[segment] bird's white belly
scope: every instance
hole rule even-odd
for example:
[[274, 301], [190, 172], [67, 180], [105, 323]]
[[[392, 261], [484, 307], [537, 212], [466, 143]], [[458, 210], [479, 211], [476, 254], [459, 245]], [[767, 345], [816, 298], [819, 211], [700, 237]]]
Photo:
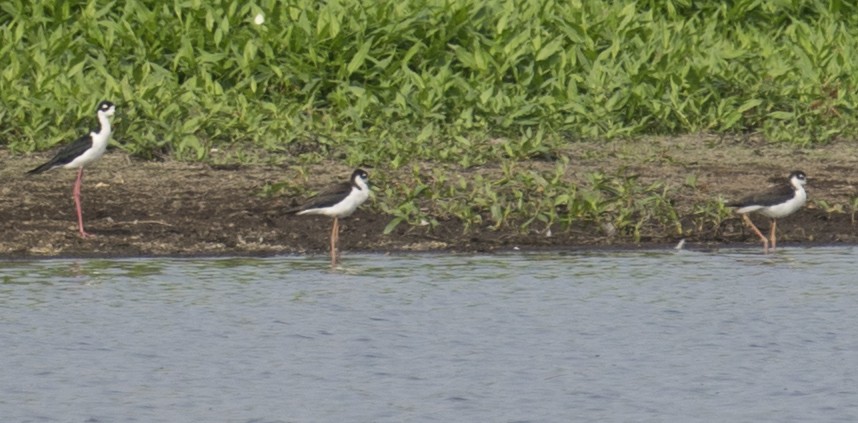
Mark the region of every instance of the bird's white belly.
[[364, 202], [368, 199], [369, 193], [367, 189], [360, 190], [358, 189], [353, 189], [346, 198], [335, 205], [330, 207], [305, 210], [296, 214], [317, 214], [341, 218], [349, 216]]
[[98, 159], [105, 153], [111, 131], [107, 130], [100, 133], [91, 133], [93, 140], [93, 144], [91, 148], [87, 150], [82, 154], [78, 156], [70, 162], [62, 166], [64, 168], [69, 169], [82, 167], [87, 165]]
[[88, 150], [83, 154], [77, 157], [70, 162], [62, 166], [64, 168], [77, 168], [85, 166], [91, 163], [102, 156], [107, 148], [98, 148]]
[[779, 218], [784, 217], [793, 213], [800, 208], [806, 203], [807, 196], [805, 190], [799, 190], [793, 198], [786, 202], [778, 205], [762, 208], [758, 211], [764, 215], [771, 218]]

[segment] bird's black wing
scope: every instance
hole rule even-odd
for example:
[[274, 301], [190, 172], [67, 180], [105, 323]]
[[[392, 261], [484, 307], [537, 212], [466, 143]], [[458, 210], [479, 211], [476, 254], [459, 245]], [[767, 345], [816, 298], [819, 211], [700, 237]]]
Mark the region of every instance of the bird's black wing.
[[88, 134], [79, 138], [73, 142], [63, 147], [52, 159], [36, 168], [26, 172], [29, 174], [38, 174], [56, 167], [64, 165], [69, 163], [82, 154], [87, 150], [92, 147], [92, 137]]
[[306, 203], [300, 206], [286, 210], [286, 213], [295, 213], [306, 210], [318, 208], [330, 207], [343, 200], [351, 191], [352, 187], [351, 183], [345, 182], [330, 187], [330, 188], [309, 199]]
[[767, 191], [750, 196], [734, 202], [728, 203], [727, 206], [732, 207], [744, 207], [754, 205], [762, 206], [765, 207], [775, 205], [786, 201], [794, 195], [794, 189], [791, 184], [786, 183], [773, 188]]

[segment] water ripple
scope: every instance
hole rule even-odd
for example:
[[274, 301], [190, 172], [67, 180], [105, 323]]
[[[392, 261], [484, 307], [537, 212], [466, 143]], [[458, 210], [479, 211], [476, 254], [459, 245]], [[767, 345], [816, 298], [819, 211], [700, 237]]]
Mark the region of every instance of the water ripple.
[[232, 422], [363, 421], [853, 421], [858, 417], [856, 385], [858, 339], [858, 285], [854, 281], [855, 248], [786, 248], [765, 257], [757, 248], [715, 251], [647, 251], [551, 252], [486, 255], [441, 254], [345, 255], [341, 269], [330, 271], [325, 257], [109, 260], [0, 261], [0, 352], [5, 364], [0, 381], [0, 413], [6, 421], [228, 421]]

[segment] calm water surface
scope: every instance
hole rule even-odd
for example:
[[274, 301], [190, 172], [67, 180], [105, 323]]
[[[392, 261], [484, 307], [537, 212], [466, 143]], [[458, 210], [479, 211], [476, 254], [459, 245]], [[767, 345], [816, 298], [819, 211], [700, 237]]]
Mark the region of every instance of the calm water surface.
[[625, 422], [640, 421], [723, 422], [858, 421], [858, 249], [839, 248], [787, 248], [768, 258], [757, 249], [710, 252], [671, 251], [481, 255], [347, 255], [340, 273], [327, 270], [327, 258], [79, 260], [0, 261], [0, 422]]

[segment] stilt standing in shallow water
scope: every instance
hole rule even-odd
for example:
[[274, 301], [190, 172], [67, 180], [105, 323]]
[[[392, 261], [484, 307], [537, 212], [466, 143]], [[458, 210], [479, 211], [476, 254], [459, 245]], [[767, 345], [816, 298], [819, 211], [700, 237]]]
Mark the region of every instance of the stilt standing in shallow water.
[[336, 185], [312, 198], [304, 205], [285, 211], [289, 213], [294, 213], [298, 215], [312, 214], [323, 215], [333, 217], [330, 245], [332, 268], [336, 266], [338, 250], [339, 219], [349, 216], [363, 203], [369, 198], [369, 193], [368, 173], [361, 169], [357, 169], [351, 174], [350, 181]]
[[771, 249], [774, 253], [776, 246], [776, 219], [787, 216], [795, 212], [806, 203], [807, 195], [804, 186], [806, 182], [806, 176], [804, 172], [796, 170], [790, 173], [787, 182], [768, 191], [751, 196], [738, 201], [728, 203], [727, 206], [737, 208], [737, 212], [743, 215], [743, 221], [759, 236], [763, 243], [764, 253], [768, 253], [769, 241], [753, 223], [747, 214], [751, 212], [759, 212], [771, 219], [771, 232], [770, 237]]
[[109, 118], [115, 113], [115, 105], [108, 101], [103, 101], [98, 104], [97, 115], [101, 128], [79, 138], [59, 151], [51, 160], [26, 173], [36, 174], [57, 168], [64, 168], [69, 169], [78, 168], [77, 178], [73, 188], [73, 195], [76, 208], [80, 236], [84, 238], [91, 236], [84, 229], [80, 196], [84, 167], [101, 157], [105, 152], [112, 130]]

